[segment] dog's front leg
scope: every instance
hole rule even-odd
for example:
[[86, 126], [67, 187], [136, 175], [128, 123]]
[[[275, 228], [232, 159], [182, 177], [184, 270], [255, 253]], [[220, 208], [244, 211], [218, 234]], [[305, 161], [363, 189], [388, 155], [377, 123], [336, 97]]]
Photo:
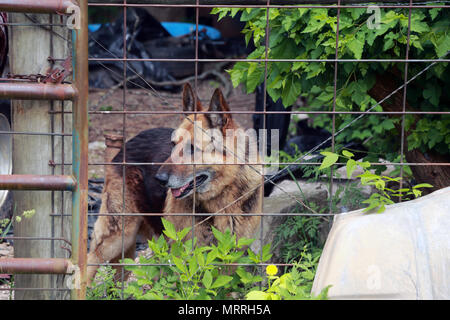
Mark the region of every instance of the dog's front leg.
[[122, 249], [124, 252], [124, 257], [133, 259], [135, 254], [136, 237], [143, 220], [141, 216], [124, 217], [122, 222], [122, 217], [106, 216], [100, 216], [95, 223], [94, 230], [92, 237], [90, 251], [88, 255], [88, 265], [87, 270], [88, 284], [90, 285], [100, 264], [111, 262], [119, 262], [122, 258]]

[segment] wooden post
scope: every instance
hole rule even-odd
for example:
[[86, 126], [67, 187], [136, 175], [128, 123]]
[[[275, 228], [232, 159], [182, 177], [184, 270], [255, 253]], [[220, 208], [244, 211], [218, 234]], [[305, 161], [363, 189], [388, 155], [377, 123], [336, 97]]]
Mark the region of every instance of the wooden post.
[[[29, 219], [24, 219], [14, 225], [14, 235], [22, 237], [47, 237], [71, 239], [71, 216], [63, 216], [71, 213], [71, 192], [55, 191], [14, 191], [14, 215], [20, 215], [26, 210], [35, 210], [34, 216]], [[10, 30], [10, 71], [14, 74], [28, 74], [45, 73], [51, 65], [47, 57], [64, 58], [70, 56], [69, 29], [61, 27], [46, 27], [12, 26]], [[13, 135], [13, 174], [42, 174], [46, 175], [57, 174], [71, 175], [71, 166], [51, 166], [50, 159], [57, 163], [71, 162], [72, 141], [70, 136], [46, 135]], [[71, 111], [72, 102], [50, 101], [32, 101], [14, 100], [12, 104], [12, 130], [21, 132], [72, 133], [72, 114], [65, 114], [63, 122], [61, 113], [53, 114], [48, 111]], [[28, 257], [39, 258], [69, 258], [68, 244], [60, 240], [14, 240], [15, 257], [24, 258]], [[14, 276], [15, 288], [64, 288], [64, 275], [36, 275], [22, 274]], [[58, 299], [70, 297], [70, 291], [34, 290], [16, 290], [14, 299]], [[9, 13], [10, 22], [30, 24], [34, 22], [42, 24], [60, 22], [57, 15]]]

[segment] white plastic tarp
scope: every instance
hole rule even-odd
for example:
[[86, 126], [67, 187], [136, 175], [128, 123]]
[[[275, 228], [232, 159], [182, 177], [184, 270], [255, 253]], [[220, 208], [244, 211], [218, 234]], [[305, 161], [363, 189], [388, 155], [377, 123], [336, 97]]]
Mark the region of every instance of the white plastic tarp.
[[332, 228], [326, 242], [318, 267], [312, 290], [317, 295], [326, 285], [332, 285], [329, 291], [329, 299], [450, 299], [450, 186], [420, 198], [410, 201], [387, 206], [384, 213], [364, 213], [360, 210], [342, 214], [335, 216]]

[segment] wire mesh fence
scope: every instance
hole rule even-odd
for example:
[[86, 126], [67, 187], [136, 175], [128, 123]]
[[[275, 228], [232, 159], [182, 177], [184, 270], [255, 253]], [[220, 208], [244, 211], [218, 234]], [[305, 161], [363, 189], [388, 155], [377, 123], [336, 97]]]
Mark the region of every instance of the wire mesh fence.
[[[257, 263], [231, 263], [235, 267], [257, 266], [256, 273], [263, 276], [267, 265], [292, 266], [293, 260], [299, 259], [302, 248], [290, 242], [304, 243], [288, 230], [303, 231], [305, 239], [323, 244], [334, 215], [363, 206], [364, 196], [352, 176], [346, 178], [344, 157], [335, 163], [326, 174], [316, 169], [325, 161], [318, 151], [326, 149], [333, 153], [349, 150], [360, 159], [369, 156], [376, 148], [368, 149], [364, 146], [379, 135], [396, 133], [388, 141], [395, 148], [385, 160], [378, 153], [367, 159], [372, 169], [389, 167], [400, 179], [396, 190], [407, 188], [411, 182], [448, 185], [448, 149], [434, 157], [431, 151], [412, 157], [410, 134], [428, 119], [441, 123], [434, 144], [427, 140], [431, 150], [446, 140], [439, 135], [448, 131], [448, 95], [442, 87], [437, 94], [427, 83], [437, 73], [441, 75], [432, 85], [445, 83], [449, 48], [444, 45], [432, 47], [440, 39], [429, 39], [429, 47], [422, 48], [417, 35], [425, 31], [424, 16], [448, 18], [448, 3], [444, 1], [381, 2], [375, 5], [359, 1], [318, 1], [312, 4], [300, 1], [204, 2], [199, 0], [168, 4], [164, 1], [89, 3], [90, 19], [99, 21], [101, 16], [108, 16], [110, 20], [90, 26], [89, 45], [90, 90], [89, 107], [89, 211], [90, 229], [95, 229], [89, 238], [92, 257], [87, 261], [88, 277], [100, 266], [114, 266], [121, 284], [119, 297], [124, 298], [127, 276], [124, 266], [158, 266], [154, 263], [123, 263], [124, 258], [135, 258], [136, 236], [145, 226], [148, 235], [158, 236], [163, 231], [159, 217], [169, 218], [179, 228], [189, 226], [202, 243], [211, 243], [211, 226], [256, 239], [252, 247], [260, 257]], [[48, 112], [49, 119], [59, 119], [57, 128], [53, 124], [48, 132], [14, 131], [0, 133], [4, 135], [47, 136], [62, 150], [57, 158], [52, 148], [49, 164], [53, 174], [64, 174], [72, 164], [65, 155], [71, 136], [65, 119], [73, 112], [62, 102], [52, 102]], [[227, 127], [232, 129], [243, 128], [248, 140], [252, 129], [261, 154], [251, 161], [248, 152], [239, 153], [225, 142]], [[10, 29], [34, 27], [47, 30], [52, 38], [64, 39], [70, 47], [71, 38], [55, 29], [66, 26], [66, 17], [54, 17], [47, 23], [38, 22], [33, 15], [26, 14], [27, 23], [3, 22]], [[50, 219], [59, 218], [51, 227], [62, 230], [57, 234], [66, 235], [65, 222], [72, 215], [66, 210], [64, 191], [52, 191]], [[384, 31], [384, 56], [370, 50], [379, 27], [368, 28], [369, 20], [384, 26], [394, 12], [405, 34]], [[223, 155], [231, 156], [232, 163], [212, 157], [195, 158], [197, 147], [202, 155], [206, 153], [202, 139], [207, 139]], [[192, 133], [192, 154], [177, 162], [172, 147], [187, 141], [187, 133]], [[27, 237], [29, 241], [49, 240], [53, 247], [63, 245], [70, 257], [70, 239], [52, 234], [45, 237]], [[307, 48], [302, 52], [296, 36], [317, 34], [317, 44], [310, 45], [324, 50], [324, 54]], [[162, 24], [163, 19], [179, 23], [190, 23], [184, 35], [173, 36]], [[1, 81], [40, 82], [49, 74], [10, 75]], [[236, 43], [209, 35], [205, 24], [212, 24], [223, 33], [230, 32], [238, 35]], [[262, 261], [265, 254], [263, 247], [270, 243], [277, 253], [271, 259]], [[221, 149], [214, 145], [212, 128], [223, 132]], [[417, 95], [427, 98], [438, 95], [437, 102], [419, 106]], [[419, 179], [428, 172], [443, 176], [443, 183], [434, 179], [423, 181]], [[50, 64], [63, 65], [67, 57], [54, 57], [50, 49]], [[179, 135], [157, 129], [163, 127], [174, 128], [187, 129]], [[353, 88], [365, 84], [364, 79], [372, 84], [364, 91], [369, 98], [358, 96], [363, 90]], [[315, 138], [295, 147], [295, 137], [311, 137]], [[140, 255], [146, 247], [146, 239], [137, 239]], [[317, 80], [317, 86], [311, 85], [302, 74]], [[358, 38], [362, 28], [366, 28], [367, 39]], [[322, 192], [309, 192], [308, 186], [320, 187]], [[268, 140], [274, 132], [280, 133], [281, 139]], [[308, 25], [300, 23], [313, 10]], [[5, 290], [37, 290], [45, 288], [14, 288]], [[21, 240], [16, 236], [5, 236], [5, 240]], [[384, 67], [384, 78], [375, 78]], [[164, 189], [154, 181], [156, 174]], [[448, 33], [448, 23], [440, 26]], [[52, 288], [57, 292], [70, 288]], [[51, 258], [61, 257], [52, 251]], [[165, 178], [160, 175], [168, 167]], [[293, 40], [283, 45], [283, 39]], [[244, 150], [251, 145], [244, 142]], [[296, 23], [304, 29], [295, 29]]]

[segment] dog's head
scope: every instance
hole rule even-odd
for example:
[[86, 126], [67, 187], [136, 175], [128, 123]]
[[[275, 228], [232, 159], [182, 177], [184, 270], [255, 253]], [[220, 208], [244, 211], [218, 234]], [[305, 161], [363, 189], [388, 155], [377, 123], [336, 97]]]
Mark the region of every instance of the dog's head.
[[183, 111], [188, 114], [181, 124], [172, 134], [171, 141], [173, 148], [170, 156], [160, 168], [155, 177], [163, 186], [167, 187], [175, 198], [182, 199], [192, 195], [195, 187], [197, 200], [208, 200], [220, 194], [226, 186], [230, 184], [238, 174], [239, 165], [223, 165], [229, 163], [237, 163], [238, 154], [236, 130], [241, 129], [233, 120], [231, 113], [221, 113], [231, 111], [220, 89], [216, 89], [211, 99], [207, 113], [189, 114], [191, 111], [205, 111], [199, 99], [195, 97], [191, 87], [188, 83], [183, 89]]

